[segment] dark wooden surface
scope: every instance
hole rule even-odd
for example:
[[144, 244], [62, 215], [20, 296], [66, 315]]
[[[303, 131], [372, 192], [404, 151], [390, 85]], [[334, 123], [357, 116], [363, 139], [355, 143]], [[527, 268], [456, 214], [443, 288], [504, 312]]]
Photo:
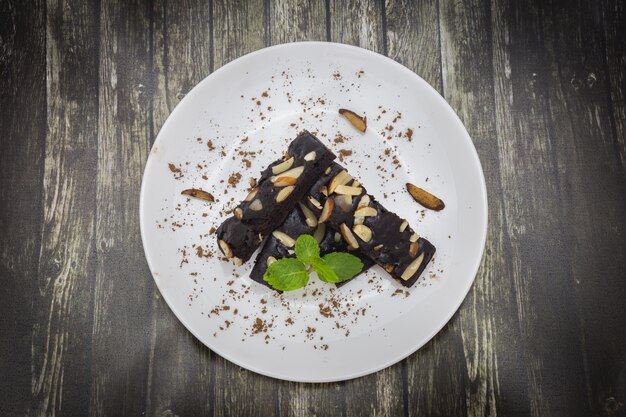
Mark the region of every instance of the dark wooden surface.
[[[314, 416], [626, 416], [626, 4], [622, 1], [509, 0], [325, 1], [254, 0], [233, 2], [224, 0], [144, 1], [0, 0], [0, 415], [5, 416]], [[272, 380], [239, 368], [206, 349], [177, 321], [156, 290], [144, 259], [138, 224], [138, 196], [142, 171], [153, 139], [175, 104], [203, 77], [235, 58], [268, 45], [301, 40], [325, 40], [353, 44], [383, 53], [412, 69], [442, 93], [464, 122], [478, 150], [487, 180], [490, 217], [486, 251], [475, 284], [458, 313], [430, 343], [406, 360], [373, 375], [341, 383], [309, 385]]]

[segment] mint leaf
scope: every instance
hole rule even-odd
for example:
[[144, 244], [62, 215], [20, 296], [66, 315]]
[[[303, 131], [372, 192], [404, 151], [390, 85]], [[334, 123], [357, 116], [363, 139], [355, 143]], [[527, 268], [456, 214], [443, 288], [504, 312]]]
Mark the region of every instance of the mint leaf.
[[348, 253], [338, 252], [334, 252], [326, 255], [322, 258], [325, 262], [326, 265], [332, 269], [338, 278], [338, 282], [344, 281], [352, 278], [357, 275], [362, 271], [363, 267], [361, 260], [357, 257]]
[[295, 247], [295, 253], [297, 258], [302, 262], [307, 264], [311, 264], [320, 258], [320, 251], [319, 246], [317, 240], [310, 235], [304, 234], [299, 236], [296, 240]]
[[297, 259], [291, 258], [283, 258], [271, 263], [264, 274], [263, 279], [274, 288], [281, 291], [292, 291], [303, 287], [307, 284], [309, 277], [308, 273], [304, 264]]
[[319, 259], [318, 261], [313, 264], [313, 269], [317, 274], [320, 280], [329, 283], [336, 283], [340, 281], [339, 277], [337, 275], [333, 269], [323, 259]]

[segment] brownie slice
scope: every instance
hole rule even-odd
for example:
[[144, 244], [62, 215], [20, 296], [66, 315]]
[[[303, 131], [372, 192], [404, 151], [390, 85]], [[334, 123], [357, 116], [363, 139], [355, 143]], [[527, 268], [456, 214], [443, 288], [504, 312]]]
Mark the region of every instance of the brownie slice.
[[340, 166], [335, 163], [331, 165], [332, 178], [322, 193], [323, 209], [306, 201], [310, 210], [317, 214], [320, 223], [326, 222], [335, 230], [341, 233], [343, 239], [351, 250], [359, 250], [381, 266], [403, 285], [409, 288], [416, 282], [432, 258], [436, 249], [428, 240], [418, 235], [404, 219], [389, 211], [372, 196], [367, 193], [366, 189]]
[[[302, 202], [299, 207], [294, 208], [283, 224], [269, 236], [263, 248], [255, 260], [255, 265], [250, 275], [253, 280], [269, 287], [263, 276], [268, 266], [268, 260], [296, 256], [293, 252], [293, 242], [302, 234], [310, 234], [316, 238], [320, 246], [320, 255], [324, 255], [333, 252], [347, 252], [347, 245], [340, 235], [325, 224], [317, 224], [317, 219], [314, 213]], [[321, 190], [336, 173], [328, 167], [325, 172], [311, 188], [304, 200], [318, 208], [322, 207], [318, 200], [323, 197]], [[359, 251], [353, 251], [354, 255], [360, 258], [363, 263], [362, 273], [374, 265], [373, 261]], [[344, 281], [336, 285], [340, 286], [349, 281]]]
[[246, 262], [269, 234], [283, 223], [289, 214], [336, 157], [322, 142], [305, 130], [291, 142], [283, 159], [274, 162], [262, 172], [256, 186], [234, 210], [234, 215], [223, 222], [217, 230], [217, 238], [220, 249], [227, 258], [232, 258], [236, 264]]

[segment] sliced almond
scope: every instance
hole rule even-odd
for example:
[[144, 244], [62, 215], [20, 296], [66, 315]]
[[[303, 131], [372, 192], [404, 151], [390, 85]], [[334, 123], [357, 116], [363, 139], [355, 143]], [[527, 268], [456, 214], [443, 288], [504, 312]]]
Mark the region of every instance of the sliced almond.
[[411, 257], [415, 257], [417, 255], [419, 248], [419, 243], [417, 242], [412, 242], [410, 245], [409, 249], [409, 253]]
[[257, 182], [256, 178], [249, 178], [249, 183], [251, 187], [256, 187], [257, 183]]
[[367, 121], [365, 116], [360, 116], [350, 110], [344, 109], [339, 109], [339, 113], [343, 116], [357, 129], [362, 132], [365, 132], [367, 125]]
[[360, 184], [356, 179], [352, 182], [351, 186], [355, 187], [359, 187], [360, 185]]
[[410, 279], [418, 270], [422, 263], [424, 258], [424, 252], [413, 261], [409, 265], [401, 275], [401, 278], [406, 281]]
[[407, 190], [416, 202], [417, 202], [423, 206], [432, 210], [439, 211], [446, 207], [445, 206], [444, 202], [440, 199], [427, 191], [414, 185], [410, 183], [406, 183]]
[[314, 161], [316, 158], [316, 152], [314, 151], [312, 151], [310, 152], [304, 156], [304, 160], [307, 161]]
[[334, 236], [334, 240], [335, 242], [339, 242], [341, 239], [341, 234], [337, 232], [335, 232]]
[[361, 187], [356, 187], [344, 185], [339, 185], [335, 188], [334, 192], [341, 195], [348, 195], [357, 196], [361, 194], [363, 190]]
[[331, 194], [334, 192], [336, 187], [340, 185], [344, 185], [348, 183], [352, 178], [345, 170], [341, 170], [330, 182], [328, 188], [328, 193]]
[[263, 209], [263, 207], [262, 203], [260, 199], [256, 199], [249, 204], [249, 209], [253, 211], [259, 211]]
[[248, 194], [245, 199], [245, 201], [250, 201], [255, 197], [259, 190], [258, 188], [253, 188]]
[[313, 206], [322, 211], [323, 207], [319, 201], [313, 197], [312, 196], [308, 196], [308, 200], [310, 201]]
[[356, 225], [360, 225], [364, 223], [365, 217], [359, 216], [355, 216], [354, 219], [354, 224]]
[[237, 219], [240, 220], [243, 218], [243, 212], [241, 208], [238, 207], [234, 209], [234, 214]]
[[369, 206], [371, 200], [369, 195], [365, 194], [360, 200], [358, 205], [359, 209], [361, 207], [365, 207]]
[[[303, 173], [304, 169], [304, 166], [299, 166], [280, 173], [280, 177], [291, 177], [295, 179], [299, 178], [299, 176]], [[276, 181], [276, 178], [271, 180]]]
[[376, 209], [372, 207], [364, 206], [366, 207], [359, 207], [355, 212], [355, 216], [368, 217], [372, 217], [377, 215], [378, 213]]
[[419, 239], [419, 235], [417, 233], [413, 233], [410, 237], [410, 239], [409, 237], [410, 242], [417, 242]]
[[218, 243], [219, 243], [220, 248], [223, 253], [227, 258], [231, 258], [233, 255], [232, 251], [230, 247], [226, 241], [220, 239]]
[[384, 268], [388, 273], [392, 273], [394, 269], [394, 266], [390, 264], [386, 264], [384, 267]]
[[322, 224], [318, 224], [318, 225], [313, 235], [313, 237], [318, 241], [316, 242], [321, 243], [324, 238], [326, 231], [326, 224], [324, 223], [320, 223]]
[[234, 264], [236, 267], [240, 267], [243, 263], [241, 259], [237, 257], [234, 257], [233, 260]]
[[376, 245], [373, 249], [376, 251], [378, 251], [382, 249], [384, 245], [382, 244], [378, 244], [380, 245]]
[[408, 225], [408, 222], [405, 220], [404, 219], [399, 228], [399, 232], [401, 233], [404, 232]]
[[297, 179], [292, 177], [284, 176], [283, 176], [276, 178], [274, 181], [274, 186], [279, 187], [283, 187], [291, 185], [294, 185], [297, 181]]
[[279, 203], [283, 202], [293, 191], [296, 188], [292, 185], [293, 186], [289, 186], [282, 188], [276, 196], [276, 201]]
[[335, 202], [335, 203], [342, 211], [347, 213], [351, 211], [352, 207], [352, 196], [348, 195], [339, 195], [334, 198]]
[[272, 235], [278, 240], [285, 246], [290, 248], [294, 246], [295, 244], [295, 240], [290, 237], [290, 236], [283, 232], [277, 230], [272, 232]]
[[324, 171], [325, 175], [326, 175], [330, 174], [332, 170], [331, 167], [329, 167]]
[[372, 239], [372, 232], [370, 228], [364, 225], [360, 224], [353, 226], [353, 232], [362, 240], [367, 243], [368, 242]]
[[358, 249], [359, 245], [354, 235], [348, 226], [344, 223], [342, 223], [340, 227], [340, 231], [349, 248], [352, 249]]
[[294, 162], [294, 157], [292, 157], [272, 167], [272, 173], [275, 175], [279, 174], [286, 171], [291, 168]]
[[318, 223], [323, 223], [327, 221], [330, 217], [334, 208], [334, 200], [332, 199], [327, 199], [323, 207], [322, 211], [318, 220]]
[[213, 195], [203, 190], [199, 189], [186, 189], [181, 192], [182, 195], [185, 195], [191, 197], [200, 199], [206, 201], [211, 202], [215, 201]]
[[287, 251], [289, 255], [294, 255], [295, 253], [295, 251], [291, 249], [290, 249]]
[[272, 263], [276, 262], [277, 259], [275, 257], [271, 256], [269, 256], [266, 261], [267, 266], [269, 267]]
[[305, 217], [306, 224], [310, 227], [316, 227], [318, 223], [317, 219], [312, 211], [302, 203], [300, 201], [299, 205]]

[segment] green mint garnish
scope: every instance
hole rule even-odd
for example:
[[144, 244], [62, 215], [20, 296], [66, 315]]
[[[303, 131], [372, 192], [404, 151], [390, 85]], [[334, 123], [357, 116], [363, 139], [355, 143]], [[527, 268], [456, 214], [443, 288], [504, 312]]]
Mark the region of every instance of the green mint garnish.
[[302, 262], [294, 258], [283, 258], [270, 264], [264, 275], [264, 280], [274, 288], [281, 291], [289, 291], [298, 289], [304, 287], [309, 280], [309, 276], [305, 266]]
[[295, 250], [296, 258], [283, 258], [275, 261], [268, 267], [263, 277], [266, 282], [274, 288], [281, 291], [292, 291], [303, 287], [307, 284], [309, 277], [306, 265], [311, 265], [322, 282], [335, 283], [347, 280], [352, 278], [362, 271], [363, 265], [359, 258], [351, 254], [339, 252], [330, 253], [321, 258], [318, 241], [310, 235], [305, 234], [298, 237], [295, 244]]

